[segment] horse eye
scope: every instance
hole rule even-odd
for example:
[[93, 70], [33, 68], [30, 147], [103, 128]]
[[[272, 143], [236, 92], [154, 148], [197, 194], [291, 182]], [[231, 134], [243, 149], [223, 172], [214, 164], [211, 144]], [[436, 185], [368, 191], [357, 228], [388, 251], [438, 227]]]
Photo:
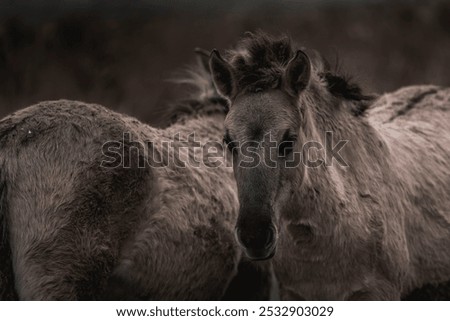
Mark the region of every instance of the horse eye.
[[279, 155], [285, 157], [292, 153], [294, 144], [294, 141], [292, 140], [287, 140], [289, 141], [284, 141], [279, 144], [279, 148], [278, 149]]
[[235, 153], [237, 151], [236, 146], [236, 144], [231, 138], [228, 134], [225, 134], [225, 136], [223, 138], [224, 145], [225, 143], [227, 147], [230, 152]]

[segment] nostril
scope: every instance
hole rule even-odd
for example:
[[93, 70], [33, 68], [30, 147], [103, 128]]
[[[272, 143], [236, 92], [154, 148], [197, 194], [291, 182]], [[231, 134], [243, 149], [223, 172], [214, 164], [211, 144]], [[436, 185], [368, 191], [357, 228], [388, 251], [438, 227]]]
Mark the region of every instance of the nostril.
[[268, 246], [272, 244], [273, 243], [274, 235], [273, 229], [269, 229], [267, 234], [265, 246]]
[[271, 222], [268, 223], [264, 222], [257, 222], [253, 221], [248, 224], [244, 221], [237, 224], [234, 231], [236, 241], [240, 246], [247, 257], [252, 260], [265, 260], [271, 258], [275, 253], [277, 244], [278, 232], [276, 226]]
[[238, 244], [239, 244], [245, 248], [249, 249], [267, 249], [272, 247], [276, 240], [276, 236], [277, 232], [274, 227], [270, 227], [263, 229], [259, 229], [247, 231], [244, 233], [241, 229], [237, 228], [235, 230], [235, 238]]
[[267, 248], [271, 246], [275, 243], [276, 239], [276, 233], [277, 233], [275, 228], [274, 227], [270, 227], [268, 230], [266, 241], [266, 243], [265, 245]]

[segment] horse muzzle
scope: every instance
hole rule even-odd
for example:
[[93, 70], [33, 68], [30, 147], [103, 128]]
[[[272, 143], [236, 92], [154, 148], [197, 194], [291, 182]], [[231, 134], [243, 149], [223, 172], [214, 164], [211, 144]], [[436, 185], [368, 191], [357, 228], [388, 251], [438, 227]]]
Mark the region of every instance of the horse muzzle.
[[276, 227], [274, 225], [270, 225], [268, 228], [262, 229], [258, 229], [254, 231], [249, 232], [236, 227], [235, 232], [235, 236], [238, 243], [242, 248], [249, 259], [254, 260], [266, 260], [271, 258], [275, 255], [276, 251], [277, 240], [278, 234]]

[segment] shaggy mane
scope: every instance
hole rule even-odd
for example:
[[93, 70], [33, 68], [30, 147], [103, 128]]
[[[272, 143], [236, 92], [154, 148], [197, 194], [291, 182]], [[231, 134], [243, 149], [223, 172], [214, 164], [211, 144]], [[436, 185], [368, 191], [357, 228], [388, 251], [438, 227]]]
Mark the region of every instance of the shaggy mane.
[[280, 37], [274, 37], [260, 31], [256, 33], [248, 33], [240, 40], [235, 48], [227, 52], [226, 58], [234, 69], [234, 73], [238, 87], [251, 92], [273, 88], [277, 88], [280, 84], [283, 73], [288, 63], [292, 58], [297, 50], [301, 49], [307, 52], [313, 66], [313, 69], [324, 82], [329, 92], [336, 97], [354, 101], [361, 102], [352, 112], [357, 116], [362, 115], [370, 103], [366, 102], [374, 97], [369, 95], [365, 95], [359, 85], [354, 83], [347, 77], [345, 77], [331, 70], [329, 62], [316, 52], [302, 48], [292, 42], [290, 37], [284, 35]]
[[227, 114], [228, 110], [228, 101], [217, 92], [213, 83], [209, 70], [206, 69], [207, 66], [199, 59], [198, 63], [191, 66], [184, 71], [182, 75], [172, 80], [173, 83], [183, 85], [189, 88], [189, 94], [188, 98], [177, 101], [174, 103], [169, 105], [165, 117], [168, 120], [169, 124], [173, 124], [182, 120], [199, 115], [209, 115], [217, 113]]

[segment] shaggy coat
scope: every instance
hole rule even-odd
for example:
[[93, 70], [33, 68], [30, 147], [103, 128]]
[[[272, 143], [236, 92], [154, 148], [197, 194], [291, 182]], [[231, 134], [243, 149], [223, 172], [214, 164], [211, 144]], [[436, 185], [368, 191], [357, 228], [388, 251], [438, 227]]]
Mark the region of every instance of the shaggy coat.
[[[450, 168], [450, 89], [433, 86], [415, 86], [377, 97], [363, 94], [359, 87], [331, 70], [328, 63], [315, 52], [303, 51], [287, 37], [277, 38], [260, 33], [249, 34], [222, 58], [216, 50], [211, 54], [210, 65], [216, 87], [231, 103], [225, 122], [228, 145], [260, 140], [269, 132], [278, 142], [278, 166], [270, 167], [261, 163], [246, 169], [235, 165], [234, 170], [238, 188], [240, 211], [237, 227], [238, 240], [248, 255], [258, 259], [272, 258], [283, 299], [332, 300], [353, 299], [398, 299], [426, 283], [437, 283], [450, 280]], [[329, 157], [316, 147], [305, 154], [304, 144], [312, 141], [326, 147], [326, 131], [333, 134], [333, 146], [340, 141], [347, 141], [340, 153], [347, 166], [336, 162], [314, 166], [305, 166], [303, 162], [294, 168], [286, 168], [284, 155], [293, 151], [304, 157], [325, 160]], [[248, 157], [234, 150], [235, 164]], [[264, 160], [263, 147], [252, 152]]]
[[[66, 100], [42, 102], [9, 115], [0, 121], [0, 211], [2, 236], [0, 244], [0, 299], [46, 300], [103, 299], [203, 300], [226, 298], [258, 299], [267, 297], [269, 272], [265, 266], [241, 261], [241, 252], [234, 240], [233, 231], [237, 215], [237, 201], [236, 188], [231, 169], [227, 167], [212, 168], [206, 159], [197, 166], [180, 167], [173, 160], [166, 157], [163, 141], [170, 142], [169, 152], [182, 143], [175, 139], [177, 133], [183, 142], [192, 133], [203, 144], [209, 141], [221, 142], [224, 113], [221, 98], [206, 89], [204, 94], [178, 104], [178, 111], [184, 111], [175, 123], [166, 129], [157, 129], [98, 105]], [[180, 159], [199, 159], [201, 148], [188, 151], [183, 147], [180, 151]], [[202, 70], [193, 81], [205, 86], [212, 82]], [[232, 282], [231, 296], [224, 293], [238, 270], [246, 274]], [[116, 142], [118, 147], [105, 149], [105, 142]], [[259, 284], [251, 289], [247, 286], [256, 279]], [[160, 159], [164, 166], [149, 166]]]

